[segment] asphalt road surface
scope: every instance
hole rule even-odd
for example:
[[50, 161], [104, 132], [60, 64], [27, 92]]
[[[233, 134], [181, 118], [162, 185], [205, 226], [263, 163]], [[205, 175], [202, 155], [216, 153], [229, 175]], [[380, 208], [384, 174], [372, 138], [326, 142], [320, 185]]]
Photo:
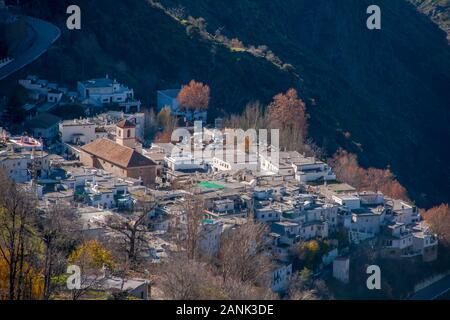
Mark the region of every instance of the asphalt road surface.
[[31, 47], [19, 55], [10, 63], [0, 69], [0, 80], [4, 79], [10, 75], [34, 61], [49, 49], [52, 44], [60, 37], [61, 32], [59, 28], [52, 24], [42, 20], [30, 17], [25, 17], [27, 24], [32, 29], [35, 34], [35, 40]]
[[441, 296], [450, 291], [450, 274], [442, 279], [427, 287], [419, 291], [409, 298], [411, 300], [433, 300], [437, 299]]

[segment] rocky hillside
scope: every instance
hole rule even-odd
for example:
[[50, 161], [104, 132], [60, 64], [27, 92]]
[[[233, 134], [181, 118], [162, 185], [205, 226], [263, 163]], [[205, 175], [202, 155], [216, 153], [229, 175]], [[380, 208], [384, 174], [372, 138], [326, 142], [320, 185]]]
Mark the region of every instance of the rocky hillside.
[[[20, 2], [25, 13], [52, 21], [63, 29], [63, 35], [55, 47], [16, 78], [32, 72], [63, 83], [72, 84], [81, 78], [97, 77], [107, 73], [133, 86], [147, 104], [155, 104], [154, 90], [179, 86], [193, 78], [206, 82], [212, 87], [212, 115], [240, 112], [247, 101], [258, 100], [266, 104], [274, 94], [295, 86], [302, 94], [311, 117], [311, 137], [331, 154], [340, 146], [358, 154], [363, 165], [381, 167], [390, 166], [418, 204], [425, 207], [450, 200], [450, 151], [447, 145], [450, 138], [449, 115], [450, 50], [443, 32], [406, 1], [378, 0], [382, 13], [382, 31], [369, 31], [366, 27], [366, 8], [373, 2], [366, 0], [286, 0], [282, 1], [262, 0], [162, 0], [158, 2], [146, 0], [81, 0], [75, 1], [25, 0]], [[65, 8], [74, 2], [82, 7], [82, 31], [65, 30]]]
[[444, 31], [447, 33], [447, 38], [450, 43], [450, 0], [408, 0], [417, 7], [419, 11], [428, 16]]

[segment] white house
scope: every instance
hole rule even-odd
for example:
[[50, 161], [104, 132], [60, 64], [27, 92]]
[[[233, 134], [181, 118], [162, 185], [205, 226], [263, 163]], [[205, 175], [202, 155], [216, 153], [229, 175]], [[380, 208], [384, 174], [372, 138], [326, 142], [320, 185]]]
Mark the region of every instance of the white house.
[[215, 152], [211, 160], [205, 159], [209, 164], [215, 171], [235, 171], [247, 169], [250, 170], [256, 170], [258, 166], [257, 155], [247, 154], [240, 150], [232, 150], [227, 150]]
[[375, 208], [365, 208], [357, 209], [352, 211], [352, 222], [349, 229], [368, 234], [375, 235], [380, 232], [380, 228], [384, 221], [386, 213], [385, 207], [380, 206]]
[[30, 75], [25, 79], [21, 79], [18, 81], [21, 86], [30, 91], [30, 97], [36, 100], [37, 100], [42, 97], [46, 97], [49, 90], [52, 90], [47, 86], [49, 81], [40, 79], [36, 76]]
[[124, 108], [125, 112], [130, 112], [130, 110], [139, 111], [141, 104], [140, 100], [135, 100], [133, 90], [106, 76], [105, 78], [87, 80], [78, 82], [77, 88], [81, 102], [84, 104], [90, 104], [96, 106], [101, 106], [115, 103]]
[[234, 203], [234, 201], [230, 199], [220, 199], [222, 200], [218, 200], [214, 201], [214, 211], [221, 213], [226, 213], [233, 212], [235, 208]]
[[300, 225], [297, 223], [286, 221], [282, 221], [278, 222], [275, 222], [271, 224], [271, 230], [275, 233], [280, 235], [279, 242], [282, 244], [292, 245], [297, 242], [298, 242], [299, 238], [299, 231]]
[[329, 166], [324, 162], [317, 160], [313, 157], [306, 157], [295, 151], [288, 152], [279, 152], [279, 157], [270, 157], [261, 153], [259, 154], [260, 167], [263, 172], [269, 172], [279, 174], [283, 176], [288, 176], [292, 175], [298, 181], [302, 183], [307, 183], [320, 180], [330, 181], [336, 179], [336, 177]]
[[99, 138], [96, 134], [96, 129], [97, 125], [89, 120], [78, 120], [70, 120], [64, 121], [59, 124], [59, 129], [61, 137], [61, 141], [65, 143], [69, 143], [77, 145], [82, 144], [87, 144]]
[[280, 220], [281, 212], [274, 210], [274, 208], [267, 206], [268, 207], [258, 208], [254, 210], [255, 218], [257, 221], [262, 222], [271, 222], [278, 221]]
[[416, 207], [405, 202], [401, 200], [392, 200], [386, 202], [387, 206], [391, 209], [392, 215], [390, 218], [394, 222], [399, 223], [403, 223], [407, 225], [415, 224], [420, 221], [420, 215]]
[[358, 196], [350, 195], [332, 195], [332, 200], [339, 204], [339, 205], [344, 206], [351, 210], [359, 209], [361, 206], [361, 202], [359, 197]]
[[317, 160], [313, 157], [302, 157], [294, 160], [292, 164], [295, 170], [295, 174], [296, 180], [302, 183], [307, 183], [320, 180], [328, 181], [337, 179], [332, 170], [332, 168], [325, 163], [321, 161]]
[[47, 176], [49, 170], [50, 162], [49, 156], [47, 153], [40, 151], [35, 152], [22, 150], [17, 152], [8, 150], [0, 153], [0, 167], [3, 168], [8, 176], [16, 182], [21, 183], [28, 181], [32, 178], [32, 163], [34, 162], [36, 173], [38, 178]]
[[438, 248], [438, 240], [435, 234], [431, 233], [427, 224], [423, 222], [419, 223], [412, 227], [403, 223], [398, 223], [398, 222], [388, 226], [381, 238], [381, 254], [383, 257], [394, 258], [406, 258], [418, 256], [422, 256], [423, 261], [427, 262], [437, 260]]
[[189, 153], [185, 152], [180, 154], [175, 153], [171, 155], [164, 158], [167, 168], [173, 171], [194, 170], [205, 170], [206, 167], [202, 159], [198, 159]]
[[300, 225], [299, 233], [300, 237], [304, 240], [308, 240], [319, 237], [322, 238], [327, 238], [329, 233], [329, 229], [328, 224], [327, 222], [323, 222], [319, 220], [312, 220], [314, 221], [309, 221], [304, 223]]
[[387, 227], [387, 235], [383, 237], [382, 241], [383, 249], [381, 253], [384, 257], [397, 258], [401, 257], [406, 255], [413, 254], [413, 235], [410, 229], [406, 228], [406, 225], [402, 223], [396, 223]]
[[116, 205], [114, 197], [114, 191], [111, 189], [102, 187], [97, 184], [90, 184], [88, 183], [85, 189], [88, 200], [88, 204], [95, 207], [104, 208], [108, 208], [110, 209], [115, 207]]
[[114, 293], [121, 292], [125, 292], [129, 295], [142, 300], [149, 300], [149, 281], [144, 279], [132, 278], [128, 279], [124, 278], [108, 276], [103, 280], [98, 282], [98, 289], [103, 290]]
[[424, 261], [428, 262], [433, 261], [437, 259], [438, 247], [438, 241], [437, 237], [433, 234], [424, 229], [419, 227], [418, 229], [413, 231], [413, 250], [421, 254]]
[[272, 291], [277, 293], [285, 291], [288, 289], [292, 274], [292, 264], [285, 264], [279, 263], [272, 271], [272, 282], [271, 287]]

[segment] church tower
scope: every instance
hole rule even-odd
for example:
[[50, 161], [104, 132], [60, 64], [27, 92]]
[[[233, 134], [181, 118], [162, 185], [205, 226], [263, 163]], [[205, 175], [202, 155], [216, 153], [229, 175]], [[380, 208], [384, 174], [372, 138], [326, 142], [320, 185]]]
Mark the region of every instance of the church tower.
[[136, 125], [130, 121], [128, 120], [122, 120], [116, 124], [116, 143], [123, 146], [129, 147], [134, 149], [136, 145]]

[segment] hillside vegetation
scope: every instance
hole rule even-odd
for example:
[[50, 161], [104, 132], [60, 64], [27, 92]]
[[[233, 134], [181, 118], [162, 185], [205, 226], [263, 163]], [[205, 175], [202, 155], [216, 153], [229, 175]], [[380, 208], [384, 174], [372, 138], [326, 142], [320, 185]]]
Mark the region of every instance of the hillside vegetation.
[[[305, 102], [310, 117], [310, 134], [316, 143], [332, 155], [339, 146], [357, 154], [363, 166], [390, 167], [418, 205], [425, 207], [450, 201], [448, 190], [450, 183], [450, 151], [447, 145], [450, 137], [448, 104], [450, 100], [450, 50], [443, 32], [406, 1], [378, 0], [382, 13], [382, 31], [369, 31], [366, 27], [366, 8], [373, 2], [366, 0], [286, 0], [282, 1], [260, 0], [161, 0], [152, 6], [148, 0], [89, 0], [70, 1], [30, 0], [20, 2], [27, 13], [53, 22], [64, 30], [61, 39], [49, 52], [32, 65], [16, 75], [16, 79], [29, 73], [34, 73], [68, 85], [74, 85], [77, 80], [108, 75], [132, 86], [147, 105], [155, 105], [155, 90], [177, 87], [193, 79], [209, 84], [211, 91], [210, 116], [241, 112], [247, 103], [256, 99], [266, 105], [274, 95], [292, 87], [297, 89]], [[74, 2], [82, 8], [82, 31], [68, 31], [65, 27], [65, 8]]]
[[450, 0], [408, 0], [417, 7], [419, 11], [430, 17], [441, 29], [447, 33], [447, 37], [450, 43]]

